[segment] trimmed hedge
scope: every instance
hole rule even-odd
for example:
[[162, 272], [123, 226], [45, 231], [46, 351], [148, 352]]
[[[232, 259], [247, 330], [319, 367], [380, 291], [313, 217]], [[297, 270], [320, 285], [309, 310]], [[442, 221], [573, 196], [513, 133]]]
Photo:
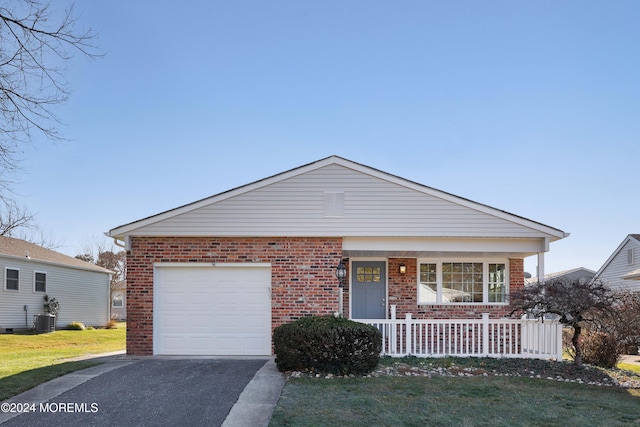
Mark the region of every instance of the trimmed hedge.
[[302, 318], [291, 323], [282, 325], [274, 329], [273, 336], [275, 359], [278, 369], [283, 372], [296, 370], [305, 371], [309, 370], [319, 373], [329, 373], [337, 375], [364, 374], [372, 371], [377, 365], [379, 361], [382, 343], [381, 332], [375, 327], [343, 318], [332, 316], [312, 316]]

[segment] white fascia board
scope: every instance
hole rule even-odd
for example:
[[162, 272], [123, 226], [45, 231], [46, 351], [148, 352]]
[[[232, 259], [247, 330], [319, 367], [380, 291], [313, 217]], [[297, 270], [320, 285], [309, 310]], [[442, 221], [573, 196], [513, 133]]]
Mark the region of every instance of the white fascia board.
[[373, 251], [396, 252], [465, 252], [488, 253], [533, 253], [544, 252], [544, 239], [530, 238], [507, 239], [501, 238], [396, 238], [354, 237], [344, 237], [342, 247], [344, 251]]

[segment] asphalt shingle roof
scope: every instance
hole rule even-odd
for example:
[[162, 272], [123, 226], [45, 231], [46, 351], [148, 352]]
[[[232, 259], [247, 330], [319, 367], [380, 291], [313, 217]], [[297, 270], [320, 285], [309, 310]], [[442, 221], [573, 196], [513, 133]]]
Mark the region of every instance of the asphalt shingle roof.
[[109, 270], [91, 263], [83, 261], [37, 245], [23, 240], [4, 236], [0, 236], [0, 255], [22, 258], [28, 258], [34, 260], [70, 267], [87, 270], [106, 273], [114, 273]]

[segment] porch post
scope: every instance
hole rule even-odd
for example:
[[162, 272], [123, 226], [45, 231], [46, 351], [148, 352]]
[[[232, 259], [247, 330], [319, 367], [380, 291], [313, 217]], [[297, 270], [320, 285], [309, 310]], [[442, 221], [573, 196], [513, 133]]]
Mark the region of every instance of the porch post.
[[544, 244], [543, 251], [537, 253], [538, 269], [537, 274], [538, 282], [543, 282], [544, 280], [545, 271], [544, 258], [544, 253], [548, 251], [549, 251], [550, 238], [544, 238]]
[[482, 313], [482, 356], [488, 356], [489, 354], [489, 313]]
[[544, 252], [539, 252], [537, 255], [537, 263], [538, 261], [537, 274], [538, 282], [543, 282], [544, 280], [545, 271], [544, 260]]
[[403, 352], [408, 355], [414, 354], [412, 343], [412, 333], [411, 329], [412, 323], [412, 315], [411, 313], [407, 313], [405, 317], [406, 322], [405, 323], [405, 350], [407, 351]]
[[556, 344], [555, 342], [556, 348], [556, 360], [560, 362], [563, 360], [563, 348], [562, 343], [563, 325], [559, 322], [561, 321], [556, 320]]

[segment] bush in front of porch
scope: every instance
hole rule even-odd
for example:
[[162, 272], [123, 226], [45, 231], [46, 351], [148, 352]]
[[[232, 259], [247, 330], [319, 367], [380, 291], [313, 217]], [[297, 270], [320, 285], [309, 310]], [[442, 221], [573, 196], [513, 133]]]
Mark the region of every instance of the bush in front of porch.
[[380, 331], [375, 327], [340, 317], [330, 316], [312, 316], [299, 319], [291, 323], [282, 325], [276, 328], [273, 333], [274, 351], [278, 369], [282, 372], [296, 370], [309, 371], [339, 375], [360, 374], [371, 372], [378, 364], [381, 351], [382, 339]]

